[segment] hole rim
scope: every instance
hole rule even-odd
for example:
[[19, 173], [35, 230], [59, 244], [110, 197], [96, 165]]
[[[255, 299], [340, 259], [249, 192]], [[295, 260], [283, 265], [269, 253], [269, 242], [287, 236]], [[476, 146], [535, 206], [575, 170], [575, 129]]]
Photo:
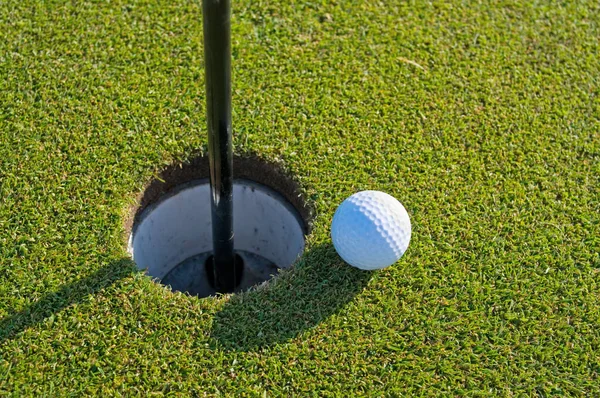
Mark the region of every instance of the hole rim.
[[[303, 246], [296, 259], [288, 265], [279, 269], [290, 269], [296, 266], [306, 253], [308, 237], [312, 231], [315, 214], [314, 207], [307, 199], [299, 182], [291, 176], [280, 164], [264, 160], [258, 157], [234, 156], [234, 170], [235, 176], [233, 182], [258, 188], [264, 191], [281, 205], [285, 206], [293, 216], [302, 232]], [[127, 222], [127, 250], [131, 258], [134, 259], [133, 240], [137, 230], [145, 218], [162, 203], [185, 190], [201, 184], [210, 184], [209, 178], [208, 156], [198, 156], [185, 163], [177, 163], [169, 165], [151, 180], [140, 193], [135, 204], [130, 210]], [[216, 292], [217, 295], [222, 293], [231, 294], [237, 294], [271, 281], [279, 276], [279, 272], [240, 291], [238, 283], [233, 292]], [[162, 282], [162, 278], [156, 277], [148, 273], [146, 268], [146, 275], [162, 286], [174, 292], [179, 291]], [[265, 177], [261, 174], [264, 170], [268, 170], [270, 174]], [[206, 296], [194, 295], [200, 298], [207, 297], [214, 297], [214, 293]], [[203, 277], [209, 278], [209, 273], [205, 271]], [[240, 257], [242, 264], [244, 259], [236, 253], [236, 258]], [[214, 288], [214, 282], [208, 282]], [[176, 265], [168, 273], [180, 265]], [[139, 266], [139, 270], [145, 270]], [[296, 199], [291, 202], [290, 198]], [[278, 190], [283, 187], [283, 191]]]

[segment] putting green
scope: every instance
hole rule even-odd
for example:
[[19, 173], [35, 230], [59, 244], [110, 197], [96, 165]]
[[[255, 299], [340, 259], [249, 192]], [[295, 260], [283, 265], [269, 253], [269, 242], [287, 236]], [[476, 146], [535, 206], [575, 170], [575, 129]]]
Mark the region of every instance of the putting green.
[[[316, 215], [304, 258], [293, 269], [266, 286], [243, 295], [204, 300], [172, 292], [136, 271], [126, 252], [126, 221], [136, 197], [160, 170], [206, 153], [201, 4], [183, 1], [83, 2], [11, 0], [0, 3], [0, 395], [29, 396], [102, 395], [262, 396], [451, 395], [600, 395], [600, 91], [600, 5], [594, 0], [572, 2], [378, 1], [288, 2], [280, 0], [232, 2], [234, 151], [276, 162], [297, 178]], [[386, 191], [402, 201], [412, 217], [413, 237], [407, 253], [397, 264], [381, 272], [365, 273], [345, 265], [332, 248], [328, 228], [336, 206], [348, 195], [365, 188]]]

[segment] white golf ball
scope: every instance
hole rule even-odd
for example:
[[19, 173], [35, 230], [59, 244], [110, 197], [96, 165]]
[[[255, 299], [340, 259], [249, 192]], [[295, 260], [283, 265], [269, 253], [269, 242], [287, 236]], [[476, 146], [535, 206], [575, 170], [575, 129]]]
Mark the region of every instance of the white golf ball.
[[334, 215], [331, 227], [331, 235], [334, 247], [342, 259], [349, 264], [362, 270], [373, 270], [388, 267], [400, 259], [407, 249], [411, 238], [411, 225], [408, 213], [402, 204], [392, 196], [379, 191], [363, 191], [352, 195], [339, 206]]

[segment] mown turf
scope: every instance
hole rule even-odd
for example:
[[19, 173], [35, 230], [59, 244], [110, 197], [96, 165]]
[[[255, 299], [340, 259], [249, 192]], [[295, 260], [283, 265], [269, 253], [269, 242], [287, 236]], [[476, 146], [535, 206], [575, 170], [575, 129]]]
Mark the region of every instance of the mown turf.
[[[265, 288], [240, 296], [201, 300], [167, 290], [134, 270], [124, 247], [124, 221], [133, 199], [162, 167], [202, 154], [206, 145], [201, 10], [196, 1], [82, 2], [12, 0], [0, 2], [0, 395], [28, 396], [181, 394], [269, 396], [442, 395], [496, 396], [539, 395], [600, 395], [600, 44], [600, 7], [597, 1], [432, 1], [233, 1], [234, 150], [277, 161], [297, 177], [318, 213], [305, 257], [293, 271]], [[414, 236], [405, 258], [387, 270], [368, 274], [347, 267], [330, 246], [329, 224], [337, 203], [362, 188], [383, 190], [399, 198], [411, 213]]]

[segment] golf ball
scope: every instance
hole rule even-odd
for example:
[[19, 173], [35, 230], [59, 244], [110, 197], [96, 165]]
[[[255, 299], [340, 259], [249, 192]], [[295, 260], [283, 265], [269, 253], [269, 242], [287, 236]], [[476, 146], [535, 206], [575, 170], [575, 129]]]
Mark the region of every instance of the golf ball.
[[373, 270], [388, 267], [400, 259], [408, 247], [411, 235], [411, 226], [409, 216], [403, 205], [393, 197], [383, 192], [377, 191], [363, 191], [352, 195], [339, 206], [334, 215], [331, 227], [331, 235], [334, 247], [342, 259], [349, 264], [362, 270]]

